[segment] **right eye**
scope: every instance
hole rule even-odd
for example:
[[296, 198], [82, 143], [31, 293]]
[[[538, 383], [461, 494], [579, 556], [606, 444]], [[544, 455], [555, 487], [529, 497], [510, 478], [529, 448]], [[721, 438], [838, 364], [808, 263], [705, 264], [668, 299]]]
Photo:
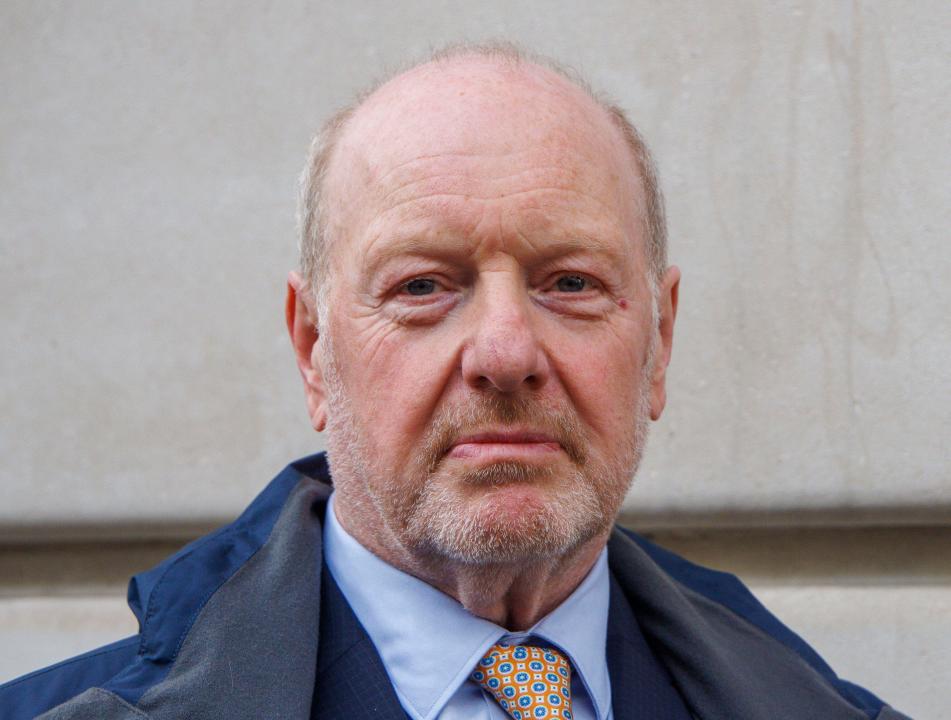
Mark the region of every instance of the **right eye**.
[[429, 295], [435, 292], [437, 288], [437, 282], [431, 278], [422, 277], [410, 280], [402, 285], [401, 290], [407, 294], [414, 296], [422, 296]]

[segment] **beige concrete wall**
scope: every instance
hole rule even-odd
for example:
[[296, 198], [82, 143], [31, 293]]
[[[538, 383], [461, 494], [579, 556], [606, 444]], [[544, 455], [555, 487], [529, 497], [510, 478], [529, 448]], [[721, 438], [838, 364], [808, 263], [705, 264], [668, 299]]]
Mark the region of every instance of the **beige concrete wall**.
[[[624, 520], [676, 540], [684, 530], [711, 534], [682, 548], [720, 566], [747, 568], [759, 584], [763, 562], [779, 566], [764, 582], [767, 599], [846, 668], [851, 677], [925, 717], [948, 717], [951, 580], [933, 567], [951, 563], [945, 536], [951, 524], [951, 369], [951, 250], [949, 228], [949, 5], [942, 2], [747, 2], [309, 3], [286, 0], [280, 3], [6, 2], [0, 10], [0, 324], [6, 341], [0, 349], [0, 555], [0, 647], [15, 647], [2, 660], [0, 680], [129, 627], [118, 622], [118, 579], [165, 548], [234, 515], [288, 460], [323, 447], [308, 429], [281, 314], [283, 277], [294, 262], [294, 183], [310, 134], [327, 112], [388, 67], [448, 40], [509, 36], [575, 65], [627, 107], [656, 150], [669, 206], [673, 259], [685, 271], [668, 412], [655, 429], [643, 470], [625, 506]], [[766, 554], [751, 567], [736, 532], [752, 533]], [[105, 583], [84, 582], [82, 573], [106, 562], [116, 570]], [[113, 554], [117, 538], [149, 549], [129, 561]], [[875, 559], [893, 545], [912, 548], [883, 565]], [[56, 552], [63, 572], [38, 569]], [[821, 558], [846, 558], [822, 571]]]

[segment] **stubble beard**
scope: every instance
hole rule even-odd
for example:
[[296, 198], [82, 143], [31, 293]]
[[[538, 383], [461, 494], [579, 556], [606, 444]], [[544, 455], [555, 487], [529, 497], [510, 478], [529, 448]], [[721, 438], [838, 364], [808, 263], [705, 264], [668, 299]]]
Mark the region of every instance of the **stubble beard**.
[[[361, 535], [375, 534], [373, 545], [381, 549], [395, 540], [401, 547], [389, 549], [399, 556], [477, 566], [523, 564], [563, 557], [609, 530], [640, 463], [649, 429], [649, 386], [654, 352], [650, 352], [642, 374], [640, 395], [630, 431], [611, 458], [591, 458], [583, 429], [571, 407], [542, 407], [535, 399], [489, 394], [476, 395], [465, 405], [438, 410], [418, 452], [406, 468], [385, 467], [364, 422], [359, 421], [342, 381], [331, 343], [324, 339], [324, 371], [328, 400], [328, 458], [341, 504], [354, 514], [346, 525]], [[457, 438], [484, 427], [519, 423], [547, 433], [559, 441], [567, 457], [569, 469], [514, 462], [502, 462], [462, 472], [450, 472], [443, 461], [446, 452]], [[512, 513], [504, 505], [505, 489], [516, 485], [544, 487], [543, 502], [529, 500]]]

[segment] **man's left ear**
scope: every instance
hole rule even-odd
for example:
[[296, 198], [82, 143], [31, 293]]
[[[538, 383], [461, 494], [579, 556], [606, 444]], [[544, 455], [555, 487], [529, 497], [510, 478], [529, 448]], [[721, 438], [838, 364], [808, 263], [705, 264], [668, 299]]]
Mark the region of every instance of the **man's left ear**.
[[327, 419], [325, 383], [316, 348], [319, 332], [317, 325], [317, 314], [312, 292], [307, 289], [306, 284], [298, 273], [291, 271], [288, 276], [287, 293], [285, 307], [286, 323], [304, 385], [308, 411], [314, 429], [319, 433], [325, 428]]
[[651, 380], [650, 403], [650, 418], [655, 421], [660, 418], [666, 403], [666, 370], [671, 359], [674, 325], [677, 313], [680, 271], [676, 266], [670, 266], [664, 274], [658, 293], [658, 326], [652, 329], [655, 336], [653, 340], [656, 344], [653, 373]]

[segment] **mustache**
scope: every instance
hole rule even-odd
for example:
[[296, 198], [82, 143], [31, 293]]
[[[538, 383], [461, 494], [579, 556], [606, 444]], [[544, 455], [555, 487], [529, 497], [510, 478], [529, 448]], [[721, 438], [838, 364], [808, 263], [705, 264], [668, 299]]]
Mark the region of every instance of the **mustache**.
[[454, 445], [460, 437], [482, 431], [487, 427], [508, 426], [523, 426], [550, 436], [558, 442], [572, 461], [580, 467], [587, 462], [586, 437], [583, 427], [573, 411], [568, 406], [544, 407], [536, 400], [520, 396], [509, 397], [497, 394], [477, 396], [464, 405], [449, 406], [437, 412], [424, 439], [422, 456], [429, 474], [435, 471], [445, 455]]

